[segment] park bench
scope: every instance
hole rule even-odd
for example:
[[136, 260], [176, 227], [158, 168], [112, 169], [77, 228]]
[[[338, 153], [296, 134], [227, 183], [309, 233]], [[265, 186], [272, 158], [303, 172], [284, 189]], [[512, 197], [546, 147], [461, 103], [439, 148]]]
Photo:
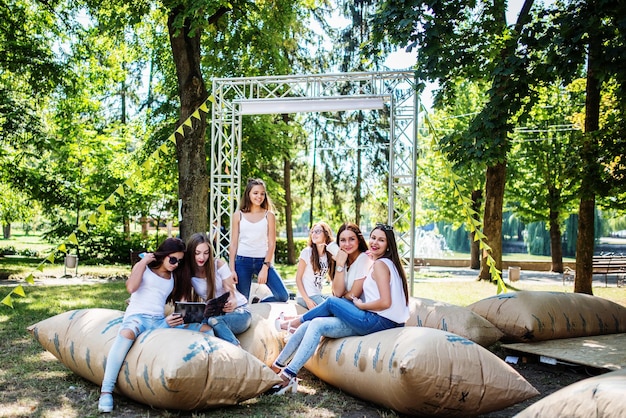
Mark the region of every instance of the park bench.
[[[618, 287], [622, 286], [626, 277], [626, 256], [622, 255], [602, 255], [600, 256], [594, 256], [592, 262], [592, 274], [604, 275], [605, 281], [605, 286], [608, 286], [608, 276], [615, 275], [616, 277], [616, 283]], [[567, 266], [563, 274], [563, 283], [568, 280], [573, 280], [575, 277], [575, 271]]]

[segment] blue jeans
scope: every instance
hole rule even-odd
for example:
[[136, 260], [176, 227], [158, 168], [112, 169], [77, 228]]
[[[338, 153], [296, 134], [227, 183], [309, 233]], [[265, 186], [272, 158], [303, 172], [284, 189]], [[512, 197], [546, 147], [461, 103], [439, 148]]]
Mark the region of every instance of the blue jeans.
[[[330, 296], [324, 295], [313, 295], [308, 297], [313, 301], [318, 305], [319, 305], [325, 301], [325, 299], [329, 297]], [[306, 309], [308, 309], [308, 307], [306, 303], [302, 297], [297, 297], [296, 301], [297, 303], [298, 304]]]
[[[105, 369], [102, 385], [101, 392], [105, 392], [112, 393], [124, 360], [134, 341], [134, 339], [129, 339], [118, 333], [118, 334], [106, 358]], [[135, 339], [143, 332], [154, 329], [163, 328], [170, 328], [163, 316], [157, 316], [138, 314], [128, 316], [120, 327], [120, 331], [126, 329], [130, 330], [134, 333]]]
[[333, 297], [329, 297], [325, 302], [306, 312], [302, 317], [302, 322], [309, 321], [315, 318], [333, 316], [338, 318], [345, 322], [347, 326], [351, 327], [356, 335], [365, 335], [392, 328], [404, 326], [370, 311], [358, 309], [352, 302], [343, 298]]
[[251, 313], [246, 304], [236, 308], [233, 312], [225, 313], [224, 315], [207, 318], [204, 322], [211, 326], [216, 337], [220, 338], [233, 344], [239, 346], [240, 344], [239, 340], [234, 336], [244, 332], [251, 326]]
[[278, 356], [275, 362], [278, 366], [282, 367], [288, 364], [285, 370], [287, 374], [293, 377], [297, 374], [304, 365], [313, 355], [322, 337], [339, 338], [356, 335], [353, 329], [340, 319], [335, 317], [321, 317], [302, 323], [288, 341], [284, 348]]
[[[235, 270], [238, 279], [237, 288], [248, 300], [249, 298], [253, 274], [257, 276], [263, 266], [264, 258], [256, 258], [240, 256], [236, 256], [235, 261]], [[265, 298], [260, 302], [284, 302], [288, 301], [289, 295], [287, 290], [279, 274], [273, 267], [269, 267], [267, 281], [267, 285], [272, 292], [272, 296]]]

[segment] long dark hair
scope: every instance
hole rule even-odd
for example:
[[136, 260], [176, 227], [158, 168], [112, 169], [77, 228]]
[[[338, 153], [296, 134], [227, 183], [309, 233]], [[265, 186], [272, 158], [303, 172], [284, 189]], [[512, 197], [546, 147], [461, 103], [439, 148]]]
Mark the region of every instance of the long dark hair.
[[192, 278], [196, 272], [195, 253], [198, 246], [204, 243], [208, 245], [209, 251], [209, 257], [203, 267], [207, 284], [207, 299], [212, 299], [215, 295], [215, 270], [214, 251], [209, 237], [203, 233], [195, 233], [187, 240], [184, 266], [176, 271], [176, 283], [171, 298], [175, 301], [185, 300], [188, 301], [200, 301], [200, 297], [193, 291]]
[[[186, 247], [184, 242], [178, 238], [168, 238], [163, 241], [159, 247], [153, 252], [155, 259], [147, 265], [152, 269], [160, 268], [165, 258], [169, 255], [176, 252], [185, 252]], [[179, 263], [179, 269], [181, 266]]]
[[250, 212], [252, 206], [252, 202], [249, 195], [253, 187], [258, 185], [262, 186], [265, 190], [265, 198], [261, 204], [261, 207], [264, 209], [273, 211], [273, 205], [267, 191], [267, 187], [264, 181], [258, 178], [256, 179], [249, 179], [247, 182], [246, 188], [242, 196], [241, 202], [239, 207], [240, 211], [245, 213]]
[[387, 258], [391, 260], [395, 266], [402, 281], [405, 297], [406, 304], [408, 305], [408, 285], [405, 271], [399, 256], [395, 235], [393, 230], [389, 225], [377, 224], [373, 230], [380, 230], [386, 235], [387, 243], [387, 248], [384, 254], [379, 258]]
[[354, 223], [350, 222], [345, 222], [347, 223], [342, 224], [338, 230], [337, 234], [337, 238], [338, 244], [342, 231], [348, 230], [356, 234], [358, 242], [358, 252], [364, 253], [368, 250], [368, 246], [362, 233], [358, 226]]
[[[311, 249], [311, 265], [315, 273], [319, 273], [321, 269], [319, 252], [318, 253], [316, 244], [312, 243], [311, 232], [309, 234], [308, 245]], [[325, 239], [325, 243], [327, 244], [333, 241], [332, 231], [329, 225], [324, 222], [316, 222], [311, 229], [311, 231], [317, 227], [319, 227], [322, 229]], [[326, 253], [329, 267], [328, 270], [330, 277], [334, 277], [334, 261], [331, 255], [326, 248]]]

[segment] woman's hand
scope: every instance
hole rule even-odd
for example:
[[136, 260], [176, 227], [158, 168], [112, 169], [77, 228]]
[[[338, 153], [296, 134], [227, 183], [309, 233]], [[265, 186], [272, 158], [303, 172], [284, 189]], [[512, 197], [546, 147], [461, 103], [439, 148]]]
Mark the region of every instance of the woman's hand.
[[309, 310], [312, 309], [318, 305], [311, 299], [307, 297], [308, 298], [303, 298]]
[[260, 284], [266, 284], [267, 282], [268, 277], [269, 267], [265, 266], [263, 266], [259, 272], [257, 276], [257, 283]]
[[176, 327], [184, 324], [183, 315], [179, 313], [172, 313], [166, 317], [166, 321], [169, 326], [172, 327]]
[[224, 306], [223, 311], [223, 312], [228, 313], [233, 312], [237, 307], [237, 302], [236, 297], [232, 297], [232, 295], [228, 300]]
[[355, 296], [352, 296], [352, 301], [355, 306], [360, 309], [363, 309], [364, 302], [362, 300]]
[[344, 251], [340, 249], [337, 253], [337, 254], [334, 258], [337, 265], [345, 267], [347, 262], [348, 256], [348, 254]]

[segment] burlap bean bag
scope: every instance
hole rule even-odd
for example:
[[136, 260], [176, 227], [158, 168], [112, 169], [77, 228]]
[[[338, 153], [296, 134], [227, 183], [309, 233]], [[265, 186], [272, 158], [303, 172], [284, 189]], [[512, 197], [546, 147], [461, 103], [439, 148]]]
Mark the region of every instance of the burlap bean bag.
[[504, 333], [502, 340], [509, 342], [528, 342], [626, 332], [626, 307], [605, 299], [587, 294], [537, 291], [521, 291], [506, 293], [484, 299], [469, 305], [468, 308], [489, 321]]
[[[154, 330], [141, 334], [130, 349], [117, 381], [116, 391], [136, 401], [158, 408], [188, 410], [199, 410], [222, 405], [230, 405], [255, 397], [280, 381], [275, 373], [251, 354], [223, 340], [193, 331], [167, 328]], [[99, 386], [102, 381], [107, 355], [122, 322], [123, 312], [109, 309], [85, 309], [70, 311], [47, 319], [28, 327], [35, 339], [72, 371]]]
[[403, 413], [422, 416], [445, 416], [468, 417], [499, 410], [539, 394], [521, 375], [499, 358], [481, 346], [455, 334], [435, 329], [422, 327], [404, 327], [387, 330], [361, 337], [351, 337], [336, 339], [324, 339], [313, 356], [306, 365], [307, 369], [326, 382], [339, 388], [345, 392]]
[[570, 385], [542, 399], [520, 412], [516, 417], [521, 418], [566, 417], [571, 418], [622, 418], [626, 413], [626, 370], [619, 370], [583, 380]]
[[504, 335], [501, 331], [484, 318], [467, 308], [447, 303], [424, 298], [410, 297], [409, 299], [410, 317], [405, 326], [418, 326], [438, 329], [456, 334], [466, 338], [484, 347], [489, 347], [500, 339]]
[[243, 348], [268, 366], [272, 364], [284, 346], [284, 338], [287, 333], [276, 330], [276, 320], [282, 312], [285, 317], [294, 317], [306, 311], [305, 309], [295, 303], [287, 302], [270, 302], [268, 303], [260, 303], [250, 304], [249, 307], [252, 314], [252, 322], [250, 328], [245, 332], [237, 336]]

